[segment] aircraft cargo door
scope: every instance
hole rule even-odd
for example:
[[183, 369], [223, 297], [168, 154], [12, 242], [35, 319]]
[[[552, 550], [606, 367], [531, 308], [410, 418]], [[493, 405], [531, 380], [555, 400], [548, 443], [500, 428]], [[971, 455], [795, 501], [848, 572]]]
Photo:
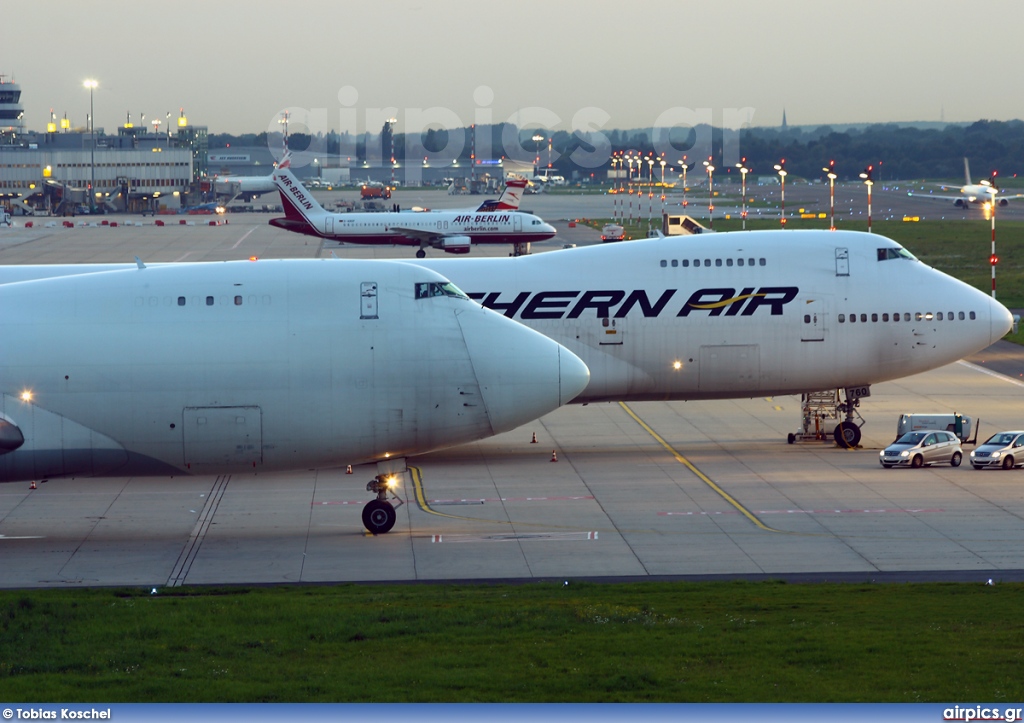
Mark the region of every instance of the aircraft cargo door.
[[746, 393], [760, 389], [759, 345], [720, 345], [700, 347], [698, 388], [702, 392], [720, 394], [740, 392]]
[[187, 467], [194, 470], [198, 467], [201, 471], [203, 467], [252, 467], [262, 464], [262, 430], [261, 409], [257, 406], [239, 406], [235, 407], [186, 407], [183, 411], [183, 427], [184, 461]]

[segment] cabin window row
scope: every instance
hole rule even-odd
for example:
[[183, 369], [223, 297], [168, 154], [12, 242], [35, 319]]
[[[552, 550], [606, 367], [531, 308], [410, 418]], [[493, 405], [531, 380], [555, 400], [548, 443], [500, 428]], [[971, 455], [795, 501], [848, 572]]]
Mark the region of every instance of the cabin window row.
[[[193, 296], [189, 297], [181, 296], [176, 297], [176, 305], [180, 307], [189, 306], [213, 306], [218, 305], [225, 306], [229, 305], [240, 306], [247, 303], [251, 305], [260, 304], [270, 306], [271, 298], [268, 294], [261, 297], [251, 295], [245, 297], [241, 295], [229, 296], [209, 296]], [[156, 307], [161, 305], [161, 297], [151, 296], [149, 297], [135, 297], [135, 307]], [[172, 306], [175, 302], [173, 297], [162, 297], [162, 306]]]
[[706, 259], [683, 259], [661, 260], [659, 265], [663, 268], [670, 266], [674, 268], [680, 266], [684, 268], [692, 267], [697, 268], [702, 267], [711, 267], [713, 264], [715, 267], [752, 266], [766, 266], [766, 258], [740, 258], [736, 259], [728, 258], [723, 260], [719, 258], [713, 259]]
[[[891, 322], [929, 321], [934, 320], [942, 321], [965, 320], [976, 320], [976, 312], [954, 312], [950, 311], [945, 313], [941, 312], [934, 313], [930, 312], [918, 312], [911, 314], [910, 312], [892, 313]], [[839, 323], [867, 323], [870, 317], [870, 322], [890, 322], [890, 315], [886, 313], [859, 314], [851, 313], [847, 320], [847, 315], [840, 313], [837, 318]], [[804, 319], [805, 323], [811, 323], [811, 315], [805, 314]]]

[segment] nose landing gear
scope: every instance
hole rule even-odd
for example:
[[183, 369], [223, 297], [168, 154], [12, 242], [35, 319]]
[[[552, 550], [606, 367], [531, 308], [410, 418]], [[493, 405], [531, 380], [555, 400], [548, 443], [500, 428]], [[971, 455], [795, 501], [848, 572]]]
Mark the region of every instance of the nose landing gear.
[[[807, 393], [803, 394], [801, 399], [803, 424], [800, 431], [787, 436], [788, 443], [792, 444], [797, 441], [827, 441], [828, 435], [825, 429], [825, 420], [832, 419], [839, 420], [842, 414], [846, 418], [838, 422], [831, 436], [839, 447], [851, 449], [859, 445], [861, 438], [861, 426], [865, 423], [857, 410], [861, 397], [870, 396], [870, 386], [849, 388]], [[846, 401], [840, 401], [844, 392]]]
[[[837, 412], [846, 414], [846, 418], [836, 426], [833, 435], [838, 447], [852, 449], [857, 447], [861, 439], [861, 427], [864, 422], [857, 409], [860, 403], [860, 398], [870, 396], [870, 385], [860, 387], [852, 387], [844, 389], [846, 401], [836, 406]], [[860, 424], [856, 423], [855, 418], [860, 420]]]
[[364, 525], [369, 532], [375, 535], [387, 533], [393, 528], [397, 518], [396, 507], [388, 499], [388, 493], [397, 502], [397, 506], [401, 506], [404, 502], [393, 492], [398, 482], [398, 476], [393, 474], [379, 474], [367, 484], [366, 489], [376, 494], [377, 498], [367, 503], [362, 512], [362, 520]]

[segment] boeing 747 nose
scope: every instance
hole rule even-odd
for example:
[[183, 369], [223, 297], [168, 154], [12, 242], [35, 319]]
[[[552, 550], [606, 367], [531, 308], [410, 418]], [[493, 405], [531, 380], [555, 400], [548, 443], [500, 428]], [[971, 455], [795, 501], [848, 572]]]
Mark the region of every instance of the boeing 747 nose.
[[589, 369], [579, 357], [544, 335], [492, 311], [479, 307], [459, 313], [458, 317], [477, 378], [492, 433], [496, 434], [508, 431], [535, 419], [572, 400], [587, 387], [590, 377]]

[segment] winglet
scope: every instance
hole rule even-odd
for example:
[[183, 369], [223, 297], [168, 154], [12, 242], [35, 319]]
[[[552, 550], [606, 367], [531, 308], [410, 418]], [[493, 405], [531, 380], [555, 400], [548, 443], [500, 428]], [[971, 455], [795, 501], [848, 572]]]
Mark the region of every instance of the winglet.
[[145, 264], [141, 261], [140, 257], [136, 255], [134, 259], [137, 265], [138, 269], [144, 269], [146, 268]]

